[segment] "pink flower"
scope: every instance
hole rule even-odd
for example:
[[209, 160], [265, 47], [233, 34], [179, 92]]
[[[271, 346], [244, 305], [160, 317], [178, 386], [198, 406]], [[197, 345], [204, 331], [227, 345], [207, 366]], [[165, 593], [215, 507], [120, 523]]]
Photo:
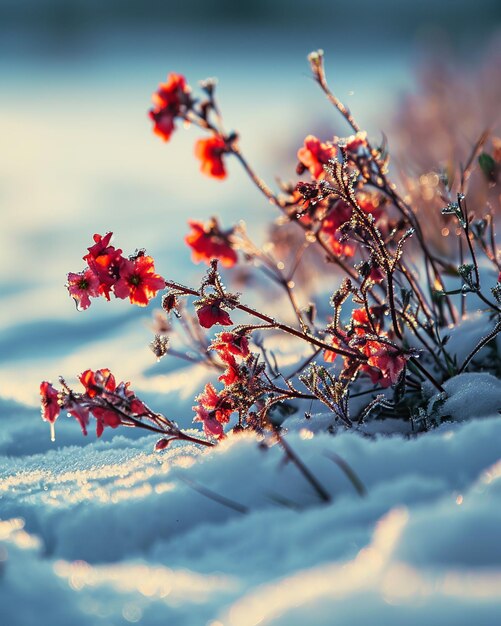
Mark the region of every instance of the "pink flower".
[[379, 372], [372, 372], [366, 369], [370, 376], [373, 382], [380, 382], [384, 388], [397, 383], [406, 365], [406, 357], [394, 347], [376, 341], [368, 341], [364, 349], [365, 353], [368, 355], [367, 366], [362, 367], [376, 368]]
[[79, 310], [85, 310], [91, 305], [90, 297], [98, 297], [100, 294], [99, 290], [100, 282], [95, 273], [91, 269], [87, 269], [80, 273], [68, 273], [68, 279], [67, 286], [69, 293], [75, 301]]
[[222, 424], [214, 417], [214, 413], [208, 411], [202, 406], [194, 406], [193, 409], [196, 413], [196, 417], [192, 420], [195, 422], [201, 422], [203, 425], [204, 432], [207, 437], [213, 437], [217, 439], [223, 439], [225, 436]]
[[59, 415], [61, 408], [58, 401], [59, 395], [58, 391], [53, 387], [51, 383], [45, 381], [40, 384], [41, 406], [41, 410], [42, 420], [50, 422], [51, 434], [51, 440], [54, 441], [55, 437], [54, 424]]

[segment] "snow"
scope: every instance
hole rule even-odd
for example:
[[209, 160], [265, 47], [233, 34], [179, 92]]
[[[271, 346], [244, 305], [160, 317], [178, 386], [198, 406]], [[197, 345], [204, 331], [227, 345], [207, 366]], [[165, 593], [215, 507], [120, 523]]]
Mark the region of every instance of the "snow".
[[[501, 417], [495, 416], [444, 426], [411, 441], [398, 435], [367, 438], [355, 433], [307, 435], [306, 431], [288, 433], [289, 443], [332, 495], [332, 502], [325, 506], [293, 465], [286, 463], [278, 445], [265, 450], [253, 436], [235, 436], [213, 450], [181, 445], [160, 453], [152, 453], [155, 436], [132, 440], [122, 437], [27, 456], [5, 457], [0, 461], [2, 526], [0, 597], [3, 624], [29, 626], [43, 613], [48, 623], [59, 626], [71, 623], [117, 625], [137, 621], [148, 626], [169, 622], [190, 625], [304, 624], [330, 625], [333, 613], [344, 626], [360, 625], [372, 615], [373, 623], [398, 623], [410, 611], [406, 624], [453, 615], [454, 623], [465, 624], [476, 614], [478, 623], [494, 626], [501, 604], [498, 584], [501, 580], [499, 529], [501, 505]], [[328, 457], [335, 452], [348, 463], [365, 486], [368, 495], [361, 497], [342, 471]], [[200, 485], [246, 508], [243, 513], [211, 500], [194, 489]]]
[[441, 419], [451, 419], [458, 421], [487, 416], [501, 412], [501, 380], [486, 372], [474, 372], [457, 375], [445, 382], [443, 386], [448, 399], [437, 409]]

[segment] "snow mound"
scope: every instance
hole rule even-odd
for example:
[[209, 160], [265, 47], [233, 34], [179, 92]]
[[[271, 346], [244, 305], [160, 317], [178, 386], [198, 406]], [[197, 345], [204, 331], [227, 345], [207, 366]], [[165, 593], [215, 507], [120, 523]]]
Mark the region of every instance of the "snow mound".
[[[469, 419], [494, 416], [501, 412], [501, 380], [488, 373], [463, 373], [450, 379], [443, 384], [446, 394], [445, 402], [438, 398], [438, 413], [442, 420], [465, 421]], [[430, 403], [431, 411], [437, 404], [437, 396]]]

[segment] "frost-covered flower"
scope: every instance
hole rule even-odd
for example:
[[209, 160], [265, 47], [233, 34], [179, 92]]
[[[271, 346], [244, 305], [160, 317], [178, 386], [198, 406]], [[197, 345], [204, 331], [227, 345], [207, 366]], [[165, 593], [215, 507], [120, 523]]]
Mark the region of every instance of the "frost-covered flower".
[[59, 396], [59, 392], [53, 387], [51, 383], [45, 381], [40, 384], [41, 408], [42, 419], [51, 423], [53, 425], [59, 415], [61, 408], [58, 401]]
[[65, 403], [65, 409], [67, 410], [68, 414], [75, 418], [79, 423], [82, 430], [83, 435], [87, 436], [87, 428], [90, 418], [90, 412], [89, 408], [77, 402], [69, 396]]
[[105, 391], [114, 391], [116, 388], [116, 382], [115, 378], [108, 368], [105, 368], [94, 371], [89, 369], [80, 374], [79, 379], [85, 389], [86, 394], [91, 398], [93, 398]]
[[193, 422], [201, 422], [203, 426], [204, 434], [209, 437], [213, 437], [217, 439], [223, 439], [225, 436], [222, 424], [214, 417], [214, 413], [208, 411], [202, 406], [199, 405], [192, 408], [196, 412], [196, 416], [193, 420]]
[[202, 304], [197, 310], [197, 314], [200, 325], [205, 328], [210, 328], [215, 325], [229, 326], [233, 324], [228, 312], [222, 308], [222, 299], [218, 298], [208, 300], [207, 304]]
[[105, 427], [116, 428], [123, 423], [120, 414], [116, 411], [112, 409], [108, 409], [103, 407], [92, 407], [92, 413], [96, 420], [96, 433], [97, 437], [101, 437]]
[[91, 305], [90, 297], [97, 297], [101, 294], [99, 290], [100, 284], [99, 279], [91, 269], [87, 269], [80, 273], [69, 273], [68, 276], [67, 286], [69, 293], [75, 301], [79, 310], [85, 310]]
[[202, 394], [198, 395], [196, 399], [199, 405], [210, 411], [214, 412], [215, 418], [221, 423], [227, 423], [234, 409], [232, 399], [226, 395], [218, 394], [212, 383], [207, 383]]
[[155, 273], [154, 262], [151, 256], [140, 255], [132, 260], [124, 260], [120, 270], [120, 278], [114, 286], [115, 297], [123, 299], [129, 297], [130, 302], [142, 306], [146, 306], [151, 299], [157, 294], [157, 292], [165, 287], [165, 279]]
[[308, 135], [304, 141], [304, 145], [297, 151], [297, 157], [300, 163], [304, 168], [308, 169], [314, 178], [322, 178], [326, 175], [322, 165], [329, 163], [327, 162], [336, 156], [336, 148], [326, 143], [322, 143], [318, 138], [312, 135]]
[[219, 380], [228, 386], [234, 383], [239, 380], [239, 370], [238, 365], [235, 358], [232, 354], [224, 353], [220, 355], [220, 356], [226, 366], [225, 372], [220, 376], [219, 375]]
[[113, 233], [109, 232], [103, 237], [97, 233], [93, 237], [95, 244], [88, 248], [88, 254], [83, 257], [83, 260], [87, 262], [89, 268], [99, 280], [99, 293], [105, 296], [107, 300], [110, 300], [110, 293], [112, 289], [119, 277], [122, 264], [125, 260], [122, 256], [122, 250], [109, 245]]
[[234, 409], [230, 398], [217, 393], [213, 385], [209, 382], [205, 387], [204, 392], [195, 398], [198, 403], [193, 409], [197, 415], [193, 421], [202, 423], [206, 435], [217, 439], [221, 439], [225, 437], [222, 424], [227, 423]]
[[210, 347], [211, 349], [215, 350], [221, 354], [227, 354], [227, 353], [238, 356], [245, 357], [249, 356], [250, 352], [248, 339], [246, 335], [242, 333], [225, 331], [218, 334], [215, 338]]
[[367, 366], [363, 366], [371, 378], [374, 383], [378, 382], [384, 387], [388, 387], [397, 383], [406, 365], [406, 356], [402, 352], [395, 348], [377, 341], [368, 341], [364, 350], [368, 357]]
[[340, 144], [344, 145], [348, 153], [353, 156], [357, 156], [364, 155], [367, 151], [367, 133], [364, 131], [360, 131], [355, 134], [340, 141]]

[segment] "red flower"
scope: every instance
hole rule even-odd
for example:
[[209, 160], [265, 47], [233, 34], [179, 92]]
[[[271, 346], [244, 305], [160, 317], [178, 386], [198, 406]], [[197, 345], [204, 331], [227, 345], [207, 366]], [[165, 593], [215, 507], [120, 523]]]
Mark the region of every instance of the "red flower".
[[151, 256], [140, 255], [133, 260], [124, 260], [120, 269], [120, 278], [114, 287], [114, 293], [117, 298], [124, 298], [129, 297], [131, 303], [141, 306], [146, 306], [151, 298], [155, 296], [157, 292], [165, 287], [165, 280], [159, 275], [155, 273], [154, 262]]
[[196, 142], [195, 147], [195, 155], [201, 162], [201, 169], [202, 173], [208, 176], [220, 179], [224, 179], [227, 175], [222, 157], [227, 150], [227, 146], [225, 141], [221, 135], [215, 135], [206, 139], [201, 139]]
[[203, 305], [197, 310], [197, 314], [200, 325], [205, 328], [210, 328], [215, 324], [226, 326], [232, 325], [233, 323], [227, 311], [221, 308], [221, 299], [216, 298]]
[[239, 380], [240, 377], [238, 365], [233, 355], [227, 353], [219, 355], [227, 367], [224, 373], [219, 377], [219, 381], [223, 382], [225, 386], [228, 386]]
[[87, 436], [87, 426], [89, 422], [90, 414], [88, 408], [70, 400], [70, 404], [65, 404], [65, 407], [70, 415], [76, 418], [79, 423], [83, 433], [83, 435]]
[[116, 387], [115, 394], [124, 400], [127, 404], [128, 411], [133, 415], [140, 416], [147, 413], [147, 409], [143, 402], [137, 398], [136, 394], [129, 388], [130, 382], [122, 382]]
[[152, 99], [155, 107], [149, 111], [149, 117], [154, 123], [153, 131], [165, 141], [169, 140], [171, 135], [175, 128], [174, 120], [180, 115], [182, 107], [189, 107], [191, 103], [190, 94], [190, 89], [182, 75], [170, 73], [167, 82], [160, 84], [158, 90], [153, 94]]
[[352, 209], [347, 203], [342, 200], [337, 200], [326, 215], [322, 222], [321, 232], [327, 236], [334, 236], [342, 224], [350, 220], [352, 213]]
[[80, 374], [79, 379], [85, 389], [85, 391], [90, 398], [93, 398], [99, 395], [104, 391], [115, 391], [116, 387], [116, 382], [115, 378], [108, 368], [105, 368], [94, 371], [89, 369]]
[[319, 139], [312, 135], [308, 135], [304, 141], [304, 145], [297, 151], [297, 157], [302, 165], [309, 170], [314, 178], [322, 178], [326, 175], [322, 165], [329, 163], [327, 162], [336, 156], [336, 148], [325, 143], [321, 143]]
[[375, 194], [365, 193], [367, 192], [362, 192], [357, 194], [357, 204], [364, 212], [368, 214], [372, 214], [375, 220], [378, 221], [382, 217], [383, 213], [383, 207], [380, 203], [379, 197]]
[[[99, 438], [105, 427], [117, 428], [123, 421], [119, 409], [129, 415], [143, 415], [146, 411], [146, 407], [135, 395], [133, 391], [129, 389], [129, 383], [120, 382], [117, 386], [115, 377], [111, 373], [107, 368], [94, 371], [89, 369], [82, 373], [79, 378], [85, 389], [87, 396], [95, 401], [89, 409], [85, 406], [75, 404], [70, 406], [69, 411], [80, 423], [85, 435], [88, 421], [89, 410], [96, 419], [96, 433]], [[98, 405], [99, 400], [106, 402], [107, 406]]]
[[361, 153], [365, 151], [367, 147], [367, 138], [366, 140], [367, 133], [364, 131], [360, 131], [353, 135], [347, 138], [345, 144], [346, 150], [356, 156]]
[[341, 225], [350, 220], [351, 216], [351, 207], [342, 200], [338, 200], [334, 204], [323, 220], [320, 232], [324, 235], [329, 246], [336, 255], [353, 256], [355, 252], [354, 244], [344, 241], [340, 241], [341, 237], [341, 233], [339, 229]]
[[85, 310], [91, 305], [90, 297], [98, 297], [100, 293], [99, 291], [100, 283], [98, 278], [90, 268], [80, 273], [69, 273], [67, 285], [68, 291], [75, 301], [79, 310]]
[[51, 383], [45, 381], [40, 384], [41, 406], [41, 411], [42, 419], [50, 423], [52, 441], [55, 441], [54, 430], [54, 424], [59, 415], [61, 408], [58, 402], [59, 394], [57, 390], [53, 387]]
[[[396, 349], [391, 346], [375, 341], [368, 341], [363, 351], [369, 356], [366, 366], [362, 366], [369, 374], [373, 383], [379, 382], [384, 387], [388, 387], [397, 383], [406, 364], [406, 357]], [[377, 371], [370, 371], [375, 367]]]
[[[336, 352], [328, 350], [324, 350], [323, 357], [326, 362], [334, 362], [338, 355]], [[344, 342], [337, 336], [331, 336], [330, 342], [334, 348], [340, 348]]]
[[214, 409], [217, 405], [219, 401], [219, 398], [216, 391], [214, 387], [211, 383], [207, 383], [204, 388], [204, 392], [196, 398], [199, 403], [206, 408], [210, 409]]
[[193, 221], [188, 222], [192, 230], [185, 238], [185, 242], [192, 248], [192, 258], [195, 263], [202, 261], [209, 264], [211, 260], [215, 258], [219, 260], [224, 267], [232, 267], [237, 261], [237, 254], [232, 248], [230, 243], [228, 234], [221, 231], [218, 223], [215, 219], [211, 219], [208, 223]]
[[380, 331], [380, 320], [376, 310], [374, 308], [370, 308], [371, 317], [376, 329], [372, 328], [366, 308], [354, 309], [351, 316], [352, 317], [354, 333], [359, 336], [363, 336], [369, 333], [369, 334]]
[[221, 423], [226, 423], [228, 422], [233, 411], [233, 403], [229, 397], [222, 395], [218, 395], [214, 387], [211, 383], [206, 383], [203, 393], [197, 396], [196, 400], [200, 406], [209, 411], [216, 420]]
[[119, 277], [121, 265], [125, 260], [122, 256], [122, 250], [109, 245], [112, 235], [111, 231], [103, 237], [96, 233], [94, 237], [95, 244], [88, 248], [88, 254], [83, 257], [90, 269], [97, 277], [100, 283], [99, 290], [109, 301], [110, 297], [110, 292]]
[[212, 343], [210, 347], [222, 354], [228, 353], [246, 358], [250, 353], [248, 339], [246, 335], [240, 333], [230, 332], [226, 331], [218, 334]]
[[98, 438], [102, 435], [105, 426], [113, 428], [117, 428], [122, 422], [122, 421], [118, 413], [112, 409], [108, 409], [103, 407], [92, 407], [92, 413], [96, 419], [96, 434]]

